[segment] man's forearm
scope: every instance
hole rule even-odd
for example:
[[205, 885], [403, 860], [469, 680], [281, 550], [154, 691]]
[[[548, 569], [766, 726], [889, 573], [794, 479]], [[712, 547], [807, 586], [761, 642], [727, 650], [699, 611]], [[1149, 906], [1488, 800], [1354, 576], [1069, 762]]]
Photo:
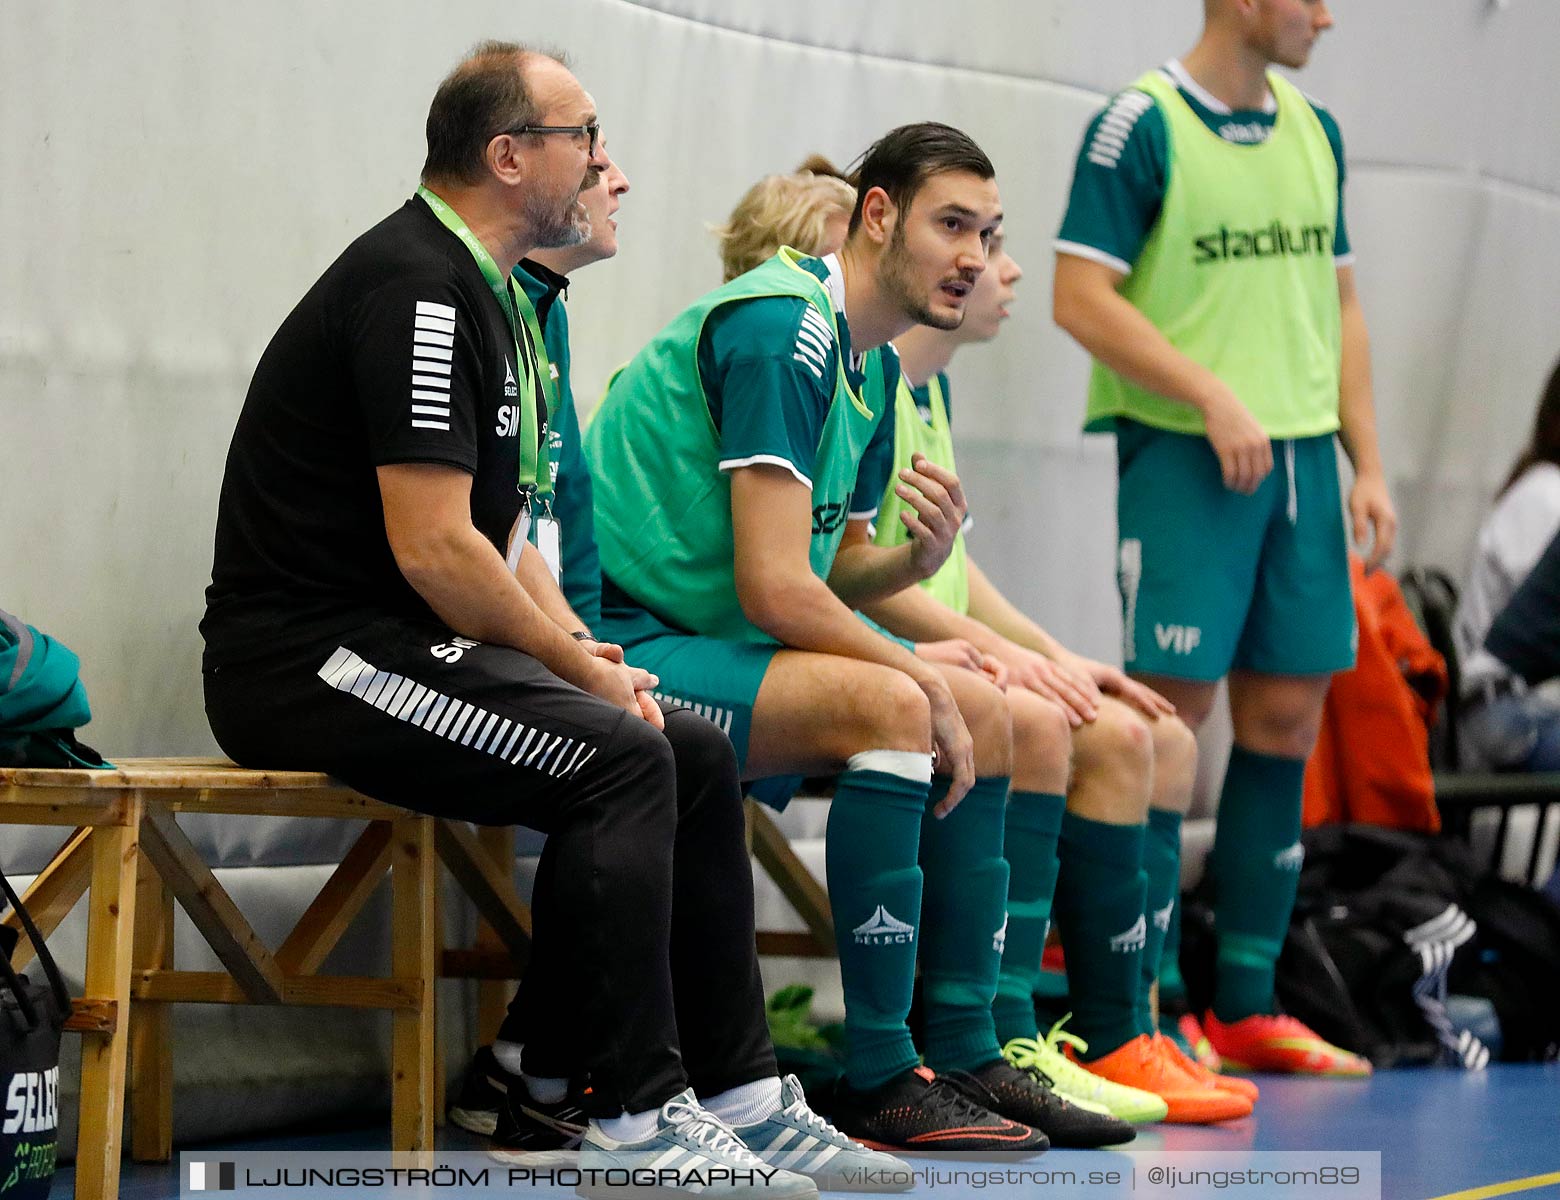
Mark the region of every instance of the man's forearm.
[[984, 574], [972, 559], [967, 564], [970, 597], [969, 616], [1007, 641], [1054, 659], [1062, 648], [1045, 630], [1015, 607]]
[[510, 571], [496, 549], [472, 527], [420, 542], [414, 556], [397, 557], [403, 574], [433, 610], [454, 632], [477, 641], [508, 646], [533, 656], [560, 678], [578, 684], [591, 664], [591, 657], [533, 598]]
[[954, 638], [967, 640], [983, 651], [994, 653], [1001, 639], [983, 624], [953, 610], [919, 586], [911, 586], [892, 596], [860, 606], [860, 611], [891, 632], [915, 642], [928, 642]]
[[863, 541], [853, 544], [848, 542], [840, 546], [828, 578], [828, 587], [848, 608], [859, 608], [902, 592], [919, 583], [924, 576], [918, 571], [911, 557], [911, 544], [907, 542], [889, 548]]
[[1340, 439], [1357, 476], [1381, 475], [1383, 470], [1379, 449], [1374, 403], [1368, 330], [1361, 305], [1351, 283], [1341, 299], [1342, 345], [1340, 384]]
[[782, 589], [771, 589], [766, 595], [765, 610], [746, 614], [761, 629], [787, 648], [842, 656], [892, 667], [912, 677], [924, 687], [929, 681], [941, 682], [935, 670], [905, 648], [873, 631], [832, 592], [829, 587], [810, 573]]
[[524, 547], [515, 574], [522, 587], [542, 611], [566, 632], [572, 634], [577, 631], [592, 632], [585, 622], [574, 612], [551, 573], [540, 551], [528, 542]]
[[1115, 289], [1097, 279], [1073, 282], [1069, 274], [1077, 268], [1069, 255], [1059, 256], [1053, 319], [1101, 363], [1145, 390], [1204, 412], [1211, 396], [1224, 386], [1210, 370], [1178, 351], [1155, 325]]

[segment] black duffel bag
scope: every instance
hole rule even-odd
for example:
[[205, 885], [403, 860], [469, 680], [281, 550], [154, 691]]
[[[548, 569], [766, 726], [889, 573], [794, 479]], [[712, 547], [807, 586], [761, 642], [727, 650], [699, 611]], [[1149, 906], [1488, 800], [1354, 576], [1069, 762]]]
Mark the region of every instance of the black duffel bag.
[[0, 871], [0, 890], [18, 917], [33, 946], [47, 983], [39, 984], [13, 970], [10, 960], [18, 937], [15, 931], [0, 925], [0, 1200], [37, 1200], [48, 1195], [55, 1172], [59, 1121], [59, 1059], [62, 1029], [72, 1007], [62, 977], [41, 935], [4, 874]]

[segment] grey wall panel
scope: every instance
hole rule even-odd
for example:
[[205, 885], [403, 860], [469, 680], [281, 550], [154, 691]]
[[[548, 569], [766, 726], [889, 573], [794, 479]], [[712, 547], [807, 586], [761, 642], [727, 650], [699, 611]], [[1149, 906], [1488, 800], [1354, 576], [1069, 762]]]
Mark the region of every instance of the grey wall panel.
[[[569, 46], [635, 188], [623, 205], [620, 259], [582, 274], [571, 291], [578, 395], [588, 409], [611, 370], [718, 274], [708, 229], [753, 179], [819, 149], [845, 162], [892, 123], [935, 116], [969, 128], [997, 163], [1015, 253], [1027, 271], [1010, 326], [996, 346], [967, 352], [955, 367], [956, 416], [980, 509], [976, 553], [1060, 634], [1099, 654], [1115, 648], [1110, 444], [1087, 447], [1077, 431], [1087, 360], [1049, 321], [1050, 246], [1083, 125], [1108, 91], [1193, 42], [1196, 0], [991, 1], [970, 5], [674, 0], [482, 0], [431, 7], [400, 0], [219, 6], [176, 0], [140, 7], [65, 0], [8, 10], [0, 46], [0, 221], [11, 234], [0, 245], [0, 598], [80, 651], [99, 717], [86, 736], [114, 754], [209, 750], [198, 694], [198, 619], [222, 458], [254, 361], [283, 315], [343, 246], [407, 195], [422, 157], [421, 121], [436, 80], [479, 36], [520, 36]], [[1350, 202], [1363, 293], [1377, 348], [1377, 387], [1388, 458], [1404, 509], [1409, 549], [1461, 567], [1471, 532], [1553, 355], [1560, 149], [1530, 85], [1560, 53], [1560, 5], [1447, 0], [1430, 19], [1416, 0], [1345, 6], [1300, 82], [1338, 112], [1354, 162]]]

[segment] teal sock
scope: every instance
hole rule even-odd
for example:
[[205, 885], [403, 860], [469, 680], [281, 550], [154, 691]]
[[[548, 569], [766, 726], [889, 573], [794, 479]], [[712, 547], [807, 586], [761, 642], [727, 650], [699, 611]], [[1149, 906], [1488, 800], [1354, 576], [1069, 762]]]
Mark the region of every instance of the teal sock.
[[1066, 796], [1013, 791], [1007, 807], [1004, 826], [1004, 855], [1009, 865], [1006, 932], [993, 1011], [997, 1039], [1001, 1045], [1016, 1037], [1034, 1037], [1036, 1030], [1035, 989], [1040, 983], [1040, 963], [1049, 926], [1059, 864], [1057, 850]]
[[1006, 776], [979, 778], [950, 815], [940, 819], [932, 815], [932, 807], [947, 793], [947, 780], [934, 780], [921, 828], [920, 861], [925, 880], [921, 956], [925, 1028], [925, 1060], [934, 1071], [975, 1069], [1001, 1057], [992, 1017], [1004, 931], [1009, 881], [1008, 863], [1002, 857], [1004, 818], [1010, 782]]
[[1149, 1031], [1155, 1027], [1149, 991], [1161, 972], [1161, 962], [1179, 895], [1181, 813], [1150, 808], [1144, 843], [1144, 865], [1147, 883], [1145, 904], [1147, 916], [1146, 941], [1142, 957], [1140, 982], [1138, 990], [1138, 1024]]
[[1179, 956], [1182, 910], [1182, 905], [1179, 898], [1171, 914], [1171, 920], [1162, 951], [1159, 973], [1160, 1000], [1162, 1009], [1166, 1004], [1174, 1004], [1179, 1007], [1184, 1007], [1188, 1000], [1186, 984], [1179, 965]]
[[1141, 868], [1146, 826], [1104, 824], [1069, 812], [1064, 815], [1060, 839], [1060, 866], [1054, 912], [1066, 954], [1068, 980], [1074, 1012], [1070, 1028], [1088, 1043], [1091, 1058], [1107, 1054], [1146, 1031], [1138, 1026], [1135, 1003], [1146, 936], [1144, 909], [1146, 878]]
[[1275, 966], [1289, 927], [1303, 855], [1300, 845], [1302, 795], [1305, 761], [1262, 754], [1236, 745], [1232, 752], [1221, 796], [1210, 868], [1213, 875], [1215, 927], [1219, 938], [1213, 1012], [1224, 1023], [1274, 1011]]
[[919, 1062], [906, 1022], [914, 984], [916, 928], [921, 918], [922, 874], [917, 859], [922, 815], [926, 806], [928, 784], [877, 771], [846, 771], [839, 778], [827, 821], [826, 871], [845, 1001], [846, 1075], [852, 1087], [872, 1089]]

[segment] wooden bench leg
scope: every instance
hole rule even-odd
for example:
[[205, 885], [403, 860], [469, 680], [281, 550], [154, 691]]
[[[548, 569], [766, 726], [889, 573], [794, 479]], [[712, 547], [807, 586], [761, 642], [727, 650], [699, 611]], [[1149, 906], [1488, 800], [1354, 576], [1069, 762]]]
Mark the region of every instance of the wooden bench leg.
[[[166, 1162], [172, 1158], [172, 1103], [173, 1081], [170, 1006], [162, 1002], [137, 1000], [130, 1011], [130, 1093], [131, 1159], [140, 1162]], [[141, 855], [138, 866], [133, 959], [136, 970], [160, 970], [174, 967], [173, 943], [174, 905], [173, 894], [147, 858]]]
[[76, 1191], [77, 1200], [114, 1200], [118, 1195], [129, 1030], [129, 994], [137, 878], [140, 799], [134, 797], [127, 806], [128, 824], [98, 827], [92, 834], [92, 883], [90, 888], [85, 988], [87, 998], [113, 1000], [116, 1007], [112, 1033], [83, 1035]]
[[[478, 984], [478, 1002], [477, 1025], [479, 1043], [486, 1046], [495, 1040], [514, 991], [512, 983], [506, 980], [485, 980]], [[513, 827], [489, 826], [478, 829], [478, 841], [508, 879], [513, 877], [515, 850], [515, 832]], [[499, 953], [505, 950], [503, 940], [487, 921], [481, 919], [476, 938], [476, 949]]]
[[425, 817], [407, 817], [396, 821], [392, 854], [392, 976], [417, 983], [420, 1001], [415, 1009], [397, 1010], [392, 1014], [392, 1149], [396, 1152], [431, 1152], [433, 1145], [435, 1027], [434, 984], [436, 967], [437, 933], [434, 918], [434, 899], [437, 877], [433, 819]]

